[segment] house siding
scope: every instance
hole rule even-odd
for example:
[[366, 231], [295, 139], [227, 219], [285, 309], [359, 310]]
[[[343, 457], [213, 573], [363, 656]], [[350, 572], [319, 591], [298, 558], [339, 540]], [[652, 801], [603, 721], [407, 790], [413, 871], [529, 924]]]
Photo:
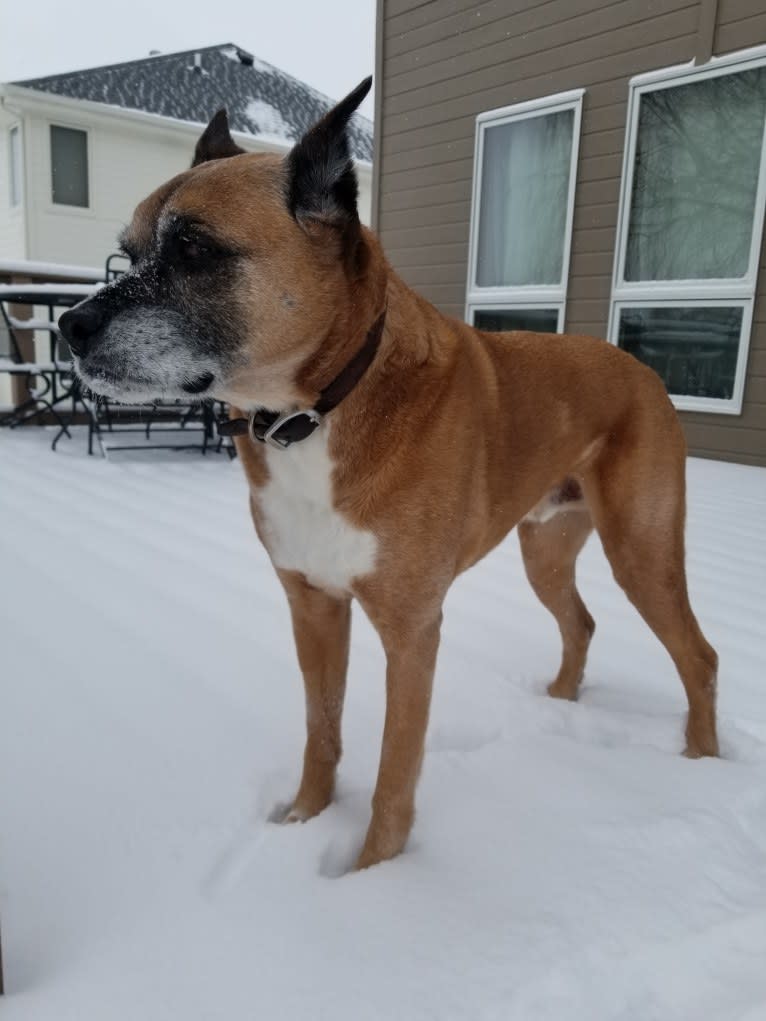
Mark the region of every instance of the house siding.
[[[82, 265], [101, 265], [117, 245], [117, 235], [130, 218], [137, 202], [163, 181], [185, 169], [190, 160], [188, 143], [171, 136], [170, 141], [158, 130], [136, 129], [123, 123], [80, 116], [76, 110], [52, 110], [44, 113], [27, 116], [25, 120], [28, 142], [29, 161], [27, 210], [29, 219], [29, 258]], [[89, 195], [88, 209], [52, 203], [51, 178], [50, 128], [51, 124], [84, 130], [88, 133]]]
[[26, 174], [27, 162], [25, 147], [25, 137], [21, 119], [0, 108], [0, 258], [26, 258], [26, 245], [23, 195], [24, 185], [22, 182], [22, 201], [14, 207], [11, 203], [10, 147], [10, 129], [15, 126], [20, 126], [22, 130], [22, 175]]
[[[630, 78], [641, 73], [688, 62], [707, 50], [720, 55], [766, 42], [766, 13], [760, 0], [562, 0], [533, 3], [526, 0], [379, 0], [376, 168], [377, 192], [373, 197], [373, 219], [394, 268], [447, 315], [464, 315], [476, 116], [484, 111], [577, 88], [585, 88], [566, 313], [566, 330], [605, 336], [607, 330]], [[766, 260], [761, 260], [743, 408], [741, 416], [681, 413], [691, 451], [703, 455], [766, 465]]]
[[[26, 258], [26, 247], [24, 209], [23, 201], [15, 206], [11, 206], [9, 130], [20, 122], [19, 118], [0, 107], [0, 259], [19, 258]], [[0, 374], [0, 409], [11, 407], [14, 402], [14, 394], [11, 377], [6, 374]], [[26, 166], [26, 159], [22, 158], [22, 171]]]
[[[23, 100], [13, 97], [21, 112], [12, 122], [1, 105], [0, 112], [7, 123], [23, 122], [25, 167], [25, 195], [23, 205], [12, 210], [8, 201], [7, 132], [0, 119], [0, 257], [91, 266], [103, 265], [107, 256], [116, 249], [118, 232], [130, 221], [136, 204], [165, 181], [189, 167], [197, 138], [202, 128], [158, 118], [133, 119], [116, 114], [106, 107], [26, 92]], [[87, 209], [52, 203], [50, 136], [51, 124], [83, 130], [88, 133], [89, 203]], [[369, 222], [371, 199], [371, 167], [367, 163], [359, 167], [359, 207], [362, 221]], [[251, 151], [275, 150], [237, 134], [237, 141]]]

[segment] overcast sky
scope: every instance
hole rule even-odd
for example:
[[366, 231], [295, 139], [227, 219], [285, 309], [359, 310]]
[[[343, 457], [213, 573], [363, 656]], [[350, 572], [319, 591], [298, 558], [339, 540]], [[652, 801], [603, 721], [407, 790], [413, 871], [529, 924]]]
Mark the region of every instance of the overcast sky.
[[[187, 0], [28, 0], [23, 3], [0, 0], [0, 81], [10, 81], [141, 58], [153, 49], [169, 52], [231, 41], [331, 96], [338, 99], [374, 70], [375, 0], [208, 0], [204, 3]], [[372, 93], [360, 109], [372, 119]]]

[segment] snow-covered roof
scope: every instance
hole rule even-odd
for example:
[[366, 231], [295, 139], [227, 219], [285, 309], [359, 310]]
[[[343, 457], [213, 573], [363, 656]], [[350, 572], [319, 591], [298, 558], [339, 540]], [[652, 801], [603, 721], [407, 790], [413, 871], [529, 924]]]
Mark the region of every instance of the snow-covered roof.
[[[260, 60], [234, 44], [224, 44], [200, 49], [152, 56], [133, 61], [21, 81], [12, 84], [73, 99], [85, 100], [203, 124], [223, 105], [227, 108], [232, 130], [250, 134], [267, 141], [288, 144], [295, 141], [333, 105], [333, 100], [276, 67]], [[354, 157], [370, 163], [372, 157], [373, 131], [371, 121], [357, 113], [350, 122], [349, 130]]]

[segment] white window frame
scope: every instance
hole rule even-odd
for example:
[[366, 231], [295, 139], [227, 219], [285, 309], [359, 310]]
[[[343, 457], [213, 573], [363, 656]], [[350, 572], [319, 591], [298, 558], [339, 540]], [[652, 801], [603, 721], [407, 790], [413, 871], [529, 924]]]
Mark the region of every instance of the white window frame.
[[[16, 123], [11, 126], [8, 133], [9, 169], [9, 203], [12, 209], [17, 209], [22, 205], [24, 197], [24, 179], [23, 137], [21, 123]], [[14, 148], [14, 135], [17, 141]]]
[[670, 394], [671, 399], [678, 410], [737, 415], [741, 414], [763, 228], [766, 203], [766, 125], [762, 143], [760, 169], [754, 206], [753, 232], [747, 274], [741, 278], [662, 281], [626, 281], [624, 277], [641, 97], [649, 92], [766, 66], [766, 46], [760, 46], [721, 57], [715, 57], [703, 67], [687, 64], [647, 73], [632, 78], [629, 83], [629, 95], [610, 306], [608, 340], [618, 345], [620, 310], [626, 307], [743, 307], [743, 313], [733, 393], [729, 400]]
[[[472, 325], [476, 311], [528, 311], [552, 309], [558, 312], [558, 333], [564, 328], [576, 186], [584, 89], [577, 89], [529, 101], [511, 105], [479, 114], [476, 119], [474, 159], [465, 319]], [[562, 112], [573, 109], [574, 116], [562, 263], [562, 277], [559, 284], [498, 287], [480, 287], [475, 284], [476, 279], [485, 133], [487, 129], [526, 119]]]
[[[89, 127], [82, 124], [68, 122], [57, 120], [48, 122], [46, 145], [47, 149], [48, 179], [48, 198], [47, 207], [48, 211], [62, 215], [94, 216], [95, 212], [93, 198], [93, 170], [92, 133]], [[88, 183], [88, 205], [80, 206], [53, 202], [53, 164], [52, 135], [51, 128], [58, 127], [81, 132], [86, 135], [86, 152]]]

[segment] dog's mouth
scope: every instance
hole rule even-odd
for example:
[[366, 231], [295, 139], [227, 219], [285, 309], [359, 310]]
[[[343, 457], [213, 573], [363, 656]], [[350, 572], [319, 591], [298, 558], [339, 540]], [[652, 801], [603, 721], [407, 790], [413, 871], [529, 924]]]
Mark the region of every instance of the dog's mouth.
[[118, 374], [102, 366], [92, 368], [83, 366], [80, 359], [75, 359], [75, 368], [83, 386], [95, 397], [102, 397], [119, 402], [131, 402], [181, 398], [186, 395], [195, 398], [203, 398], [209, 391], [215, 380], [214, 372], [206, 371], [194, 376], [187, 376], [178, 381], [160, 380], [133, 373]]

